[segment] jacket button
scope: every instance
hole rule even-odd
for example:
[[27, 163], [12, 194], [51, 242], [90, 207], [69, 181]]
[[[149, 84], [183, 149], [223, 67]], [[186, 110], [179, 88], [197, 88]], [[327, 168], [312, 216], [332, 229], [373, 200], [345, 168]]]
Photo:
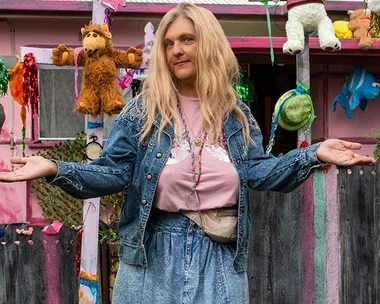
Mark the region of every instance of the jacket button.
[[161, 158], [162, 157], [162, 153], [158, 152], [156, 155], [157, 158]]
[[241, 164], [242, 162], [241, 158], [240, 160], [239, 158], [237, 161], [238, 164]]
[[243, 185], [244, 188], [247, 188], [248, 186], [246, 182], [244, 182]]
[[147, 200], [145, 199], [144, 199], [140, 202], [144, 205], [148, 204], [147, 203]]
[[153, 177], [149, 174], [147, 174], [146, 177], [147, 180], [151, 180], [152, 178]]

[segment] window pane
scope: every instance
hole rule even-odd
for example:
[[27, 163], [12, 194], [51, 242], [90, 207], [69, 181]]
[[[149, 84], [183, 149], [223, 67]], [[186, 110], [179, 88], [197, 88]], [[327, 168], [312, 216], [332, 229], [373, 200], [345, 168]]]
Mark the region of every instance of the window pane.
[[[74, 102], [75, 97], [74, 84], [74, 67], [60, 67], [39, 65], [39, 87], [40, 91], [39, 114], [39, 131], [40, 129], [39, 139], [60, 139], [73, 138], [79, 133], [85, 130], [85, 115], [77, 113], [73, 111], [75, 105]], [[79, 69], [78, 82], [78, 90], [80, 90], [82, 79], [82, 71]]]

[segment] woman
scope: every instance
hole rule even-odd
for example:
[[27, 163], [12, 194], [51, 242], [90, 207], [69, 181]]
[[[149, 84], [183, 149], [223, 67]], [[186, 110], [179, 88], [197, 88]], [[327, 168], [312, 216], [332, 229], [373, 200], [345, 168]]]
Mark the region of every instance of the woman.
[[[157, 31], [147, 78], [144, 82], [141, 96], [129, 102], [115, 122], [101, 157], [88, 165], [47, 160], [40, 157], [12, 158], [12, 163], [25, 165], [16, 171], [0, 176], [0, 181], [7, 182], [33, 179], [48, 176], [53, 183], [77, 198], [97, 197], [124, 190], [124, 203], [119, 225], [120, 245], [120, 264], [113, 296], [113, 303], [248, 303], [247, 255], [250, 227], [247, 187], [263, 190], [289, 191], [299, 186], [322, 161], [340, 165], [371, 164], [376, 160], [355, 153], [349, 149], [358, 150], [361, 145], [338, 140], [330, 140], [302, 149], [293, 150], [281, 158], [267, 156], [262, 150], [262, 139], [259, 128], [247, 107], [238, 100], [231, 85], [238, 74], [238, 63], [216, 18], [207, 10], [188, 3], [181, 3], [164, 16]], [[202, 230], [207, 210], [236, 210], [238, 223], [228, 240], [216, 241]], [[190, 214], [198, 216], [194, 221], [189, 219]]]

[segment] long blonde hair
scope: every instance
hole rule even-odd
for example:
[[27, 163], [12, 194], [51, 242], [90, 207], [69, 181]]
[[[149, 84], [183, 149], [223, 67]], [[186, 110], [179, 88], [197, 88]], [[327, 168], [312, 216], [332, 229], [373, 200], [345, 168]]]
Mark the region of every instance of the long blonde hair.
[[148, 74], [143, 83], [142, 96], [144, 108], [143, 112], [146, 119], [141, 134], [141, 139], [145, 138], [151, 129], [158, 111], [161, 115], [159, 132], [160, 136], [165, 126], [174, 120], [177, 124], [181, 124], [177, 108], [178, 96], [175, 79], [170, 72], [166, 59], [166, 52], [164, 42], [167, 29], [178, 17], [185, 17], [193, 22], [198, 46], [196, 58], [196, 68], [197, 72], [196, 83], [196, 89], [200, 101], [203, 118], [202, 127], [211, 141], [219, 139], [223, 133], [223, 123], [230, 112], [234, 111], [238, 119], [244, 123], [243, 133], [246, 144], [250, 140], [248, 120], [244, 113], [237, 105], [238, 96], [232, 86], [233, 81], [239, 81], [239, 65], [220, 24], [212, 13], [206, 9], [194, 5], [190, 3], [183, 2], [166, 14], [162, 19], [157, 30], [151, 54], [151, 60]]

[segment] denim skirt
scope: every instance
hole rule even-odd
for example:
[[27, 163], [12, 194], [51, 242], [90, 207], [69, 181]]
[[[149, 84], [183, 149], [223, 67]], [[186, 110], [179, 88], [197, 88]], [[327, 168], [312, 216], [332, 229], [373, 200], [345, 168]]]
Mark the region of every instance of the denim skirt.
[[171, 213], [154, 210], [151, 214], [146, 231], [145, 245], [147, 256], [148, 267], [132, 265], [120, 262], [113, 293], [112, 304], [119, 304], [220, 304], [249, 304], [248, 279], [246, 272], [237, 273], [233, 267], [233, 258], [235, 250], [235, 244], [224, 244], [213, 241], [196, 224], [180, 213]]

